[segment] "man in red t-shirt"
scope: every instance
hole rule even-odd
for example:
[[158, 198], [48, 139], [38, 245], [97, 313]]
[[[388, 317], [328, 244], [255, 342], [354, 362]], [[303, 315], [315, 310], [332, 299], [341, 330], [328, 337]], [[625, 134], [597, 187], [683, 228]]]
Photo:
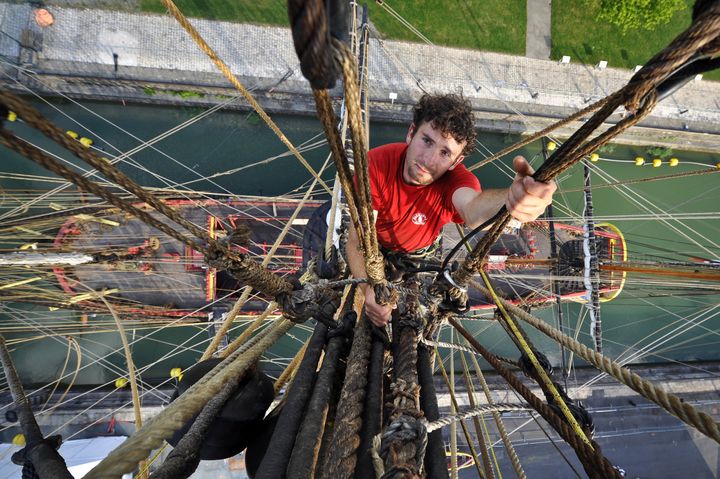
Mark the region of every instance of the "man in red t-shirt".
[[[491, 218], [504, 204], [511, 215], [522, 222], [535, 220], [551, 202], [556, 186], [554, 182], [547, 184], [535, 181], [531, 176], [534, 172], [525, 159], [519, 156], [512, 160], [516, 175], [511, 187], [504, 189], [482, 190], [478, 179], [462, 165], [463, 158], [473, 150], [476, 136], [474, 126], [475, 120], [469, 102], [458, 95], [426, 95], [419, 100], [414, 109], [414, 117], [406, 138], [406, 143], [384, 145], [369, 151], [369, 174], [373, 207], [377, 216], [376, 226], [378, 243], [386, 249], [404, 253], [411, 253], [432, 245], [444, 225], [450, 222], [463, 223], [473, 228]], [[372, 287], [364, 283], [366, 313], [374, 325], [383, 326], [388, 323], [394, 305], [377, 305]], [[360, 250], [357, 234], [351, 225], [347, 246], [348, 263], [354, 276], [360, 278], [366, 277], [364, 259]]]

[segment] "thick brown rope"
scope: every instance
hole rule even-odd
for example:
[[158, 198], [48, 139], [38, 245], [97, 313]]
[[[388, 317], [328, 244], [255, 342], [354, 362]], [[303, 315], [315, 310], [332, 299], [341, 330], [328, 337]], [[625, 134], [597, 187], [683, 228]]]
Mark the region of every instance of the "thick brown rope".
[[526, 137], [520, 141], [514, 144], [509, 146], [469, 167], [468, 170], [473, 171], [502, 157], [518, 149], [546, 136], [551, 132], [570, 123], [587, 114], [598, 109], [607, 102], [607, 96], [592, 104], [549, 126], [535, 133]]
[[49, 156], [39, 149], [19, 139], [7, 130], [0, 129], [0, 143], [16, 152], [64, 178], [86, 191], [104, 199], [109, 203], [137, 217], [147, 224], [159, 230], [198, 251], [202, 251], [203, 247], [195, 241], [164, 224], [145, 211], [138, 208], [128, 201], [124, 200], [93, 182], [72, 171]]
[[633, 112], [639, 108], [647, 94], [661, 82], [668, 77], [684, 64], [695, 54], [706, 46], [717, 40], [720, 32], [720, 3], [716, 3], [706, 8], [702, 14], [695, 18], [689, 28], [675, 39], [664, 49], [648, 61], [629, 81], [627, 88], [631, 93], [625, 102], [626, 110]]
[[34, 108], [16, 96], [8, 92], [0, 92], [0, 102], [16, 113], [24, 122], [38, 130], [44, 135], [65, 148], [90, 165], [123, 189], [133, 194], [142, 201], [207, 243], [211, 244], [215, 242], [204, 229], [199, 227], [181, 216], [173, 209], [140, 186], [124, 174], [113, 165], [102, 159], [95, 153], [70, 137], [63, 131], [51, 123]]
[[201, 49], [213, 62], [221, 72], [245, 98], [255, 111], [286, 146], [294, 155], [298, 160], [328, 193], [332, 194], [331, 190], [328, 186], [319, 176], [296, 148], [267, 114], [251, 94], [240, 82], [218, 55], [207, 43], [200, 34], [187, 19], [171, 0], [162, 0], [162, 2], [169, 11], [176, 19]]
[[346, 154], [339, 133], [336, 128], [338, 121], [333, 108], [331, 99], [327, 90], [313, 90], [318, 116], [323, 126], [331, 151], [336, 168], [339, 180], [347, 202], [351, 220], [362, 243], [364, 238], [363, 231], [364, 226], [360, 218], [359, 208], [360, 202], [353, 185], [352, 176], [348, 163]]
[[375, 225], [372, 215], [372, 205], [368, 166], [366, 137], [360, 104], [360, 95], [357, 77], [357, 66], [354, 58], [348, 47], [339, 41], [334, 41], [333, 45], [338, 55], [337, 60], [343, 70], [345, 101], [347, 110], [356, 171], [359, 185], [358, 192], [363, 204], [369, 206], [363, 210], [368, 227], [368, 235], [372, 254], [377, 254], [378, 246]]
[[397, 344], [393, 349], [393, 381], [391, 391], [392, 408], [388, 423], [382, 433], [380, 454], [383, 459], [385, 472], [383, 478], [401, 478], [420, 477], [427, 441], [427, 432], [424, 425], [420, 420], [424, 416], [420, 406], [420, 389], [417, 370], [418, 356], [417, 346], [420, 332], [423, 328], [423, 320], [419, 302], [419, 283], [413, 282], [408, 285], [409, 292], [403, 303], [403, 310], [393, 320], [393, 328], [397, 330]]
[[[548, 325], [544, 322], [510, 303], [501, 300], [503, 304], [511, 313], [539, 330], [593, 365], [598, 369], [614, 377], [619, 381], [660, 406], [668, 412], [712, 439], [720, 444], [720, 428], [711, 416], [698, 410], [691, 405], [674, 395], [654, 386], [653, 384], [601, 354], [594, 351], [575, 340]], [[478, 284], [474, 284], [482, 293], [485, 288]]]
[[327, 19], [325, 0], [288, 0], [288, 12], [295, 49], [300, 62], [302, 74], [310, 81], [313, 89], [328, 89], [333, 88], [337, 74], [330, 50], [330, 30]]
[[[717, 40], [720, 29], [720, 4], [714, 4], [694, 20], [693, 24], [643, 67], [630, 81], [626, 86], [609, 96], [598, 111], [539, 168], [534, 177], [537, 181], [547, 182], [649, 114], [657, 102], [656, 88], [670, 75], [686, 62], [697, 51]], [[464, 287], [480, 266], [491, 244], [495, 242], [509, 221], [510, 216], [503, 207], [496, 216], [495, 224], [476, 246], [453, 277], [456, 284]], [[583, 143], [622, 103], [632, 114], [590, 141]], [[461, 293], [455, 288], [450, 292], [452, 297], [460, 297]]]
[[498, 361], [496, 357], [486, 349], [466, 330], [462, 327], [456, 319], [450, 317], [449, 322], [496, 370], [541, 416], [547, 420], [560, 435], [576, 452], [590, 478], [621, 478], [618, 471], [602, 454], [599, 445], [590, 439], [591, 445], [589, 445], [574, 434], [571, 428], [546, 404], [538, 397]]
[[356, 67], [348, 49], [336, 40], [333, 44], [337, 51], [336, 60], [341, 66], [343, 72], [346, 100], [348, 111], [348, 120], [356, 163], [357, 189], [353, 182], [347, 157], [336, 127], [337, 121], [327, 90], [313, 90], [318, 114], [326, 134], [336, 166], [338, 177], [348, 203], [348, 209], [365, 257], [366, 272], [375, 291], [378, 304], [394, 303], [397, 299], [397, 294], [388, 288], [385, 280], [383, 258], [379, 251], [372, 209], [372, 205], [368, 173], [367, 148], [365, 144], [362, 117], [359, 107]]
[[357, 450], [360, 444], [360, 432], [362, 424], [363, 405], [366, 391], [368, 362], [370, 354], [371, 336], [371, 326], [364, 313], [357, 322], [346, 369], [346, 375], [337, 408], [334, 427], [329, 444], [333, 445], [324, 459], [321, 478], [326, 479], [349, 479], [353, 477], [357, 460]]
[[[211, 426], [218, 417], [225, 405], [238, 388], [239, 384], [243, 377], [233, 377], [218, 394], [208, 401], [191, 425], [189, 429], [182, 437], [157, 470], [152, 473], [150, 479], [185, 479], [190, 477], [196, 470], [200, 462], [200, 452]], [[140, 470], [144, 470], [141, 464]]]
[[11, 132], [0, 129], [0, 143], [68, 180], [84, 190], [104, 199], [114, 206], [132, 214], [145, 223], [157, 229], [197, 251], [203, 252], [213, 258], [220, 257], [213, 266], [221, 265], [224, 269], [228, 269], [237, 277], [267, 295], [274, 296], [291, 291], [292, 287], [291, 283], [260, 266], [246, 256], [233, 251], [210, 237], [207, 232], [181, 217], [178, 213], [131, 180], [114, 167], [81, 146], [48, 121], [36, 110], [17, 97], [3, 91], [0, 95], [0, 102], [18, 113], [21, 118], [44, 134], [69, 150], [146, 203], [171, 220], [187, 229], [195, 236], [204, 240], [206, 244], [199, 243], [155, 218], [150, 214], [94, 182], [71, 170], [41, 150], [15, 137]]
[[[228, 313], [226, 318], [201, 357], [200, 361], [207, 359], [215, 353], [222, 339], [231, 327], [234, 320], [249, 298], [253, 288], [246, 287], [241, 296], [233, 306], [232, 310]], [[299, 215], [310, 195], [314, 190], [317, 180], [314, 180], [309, 187], [288, 220], [285, 223], [284, 227], [263, 259], [261, 267], [267, 267], [285, 238], [291, 229], [298, 215]], [[277, 303], [271, 301], [266, 310], [265, 317], [268, 310], [273, 310], [277, 307]], [[321, 174], [327, 165], [329, 158], [321, 169]], [[238, 338], [236, 341], [240, 342], [243, 341]]]

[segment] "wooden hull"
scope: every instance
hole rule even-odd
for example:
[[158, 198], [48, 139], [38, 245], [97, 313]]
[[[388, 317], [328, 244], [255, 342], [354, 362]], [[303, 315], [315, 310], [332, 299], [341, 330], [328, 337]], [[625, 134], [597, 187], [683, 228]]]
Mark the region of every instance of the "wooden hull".
[[[55, 239], [57, 249], [92, 252], [99, 258], [98, 262], [54, 269], [58, 283], [70, 299], [66, 305], [90, 311], [103, 308], [92, 299], [81, 299], [89, 290], [104, 292], [122, 312], [152, 317], [206, 317], [211, 308], [227, 308], [237, 296], [237, 290], [242, 287], [234, 278], [207, 267], [201, 254], [136, 219], [114, 210], [108, 210], [89, 219], [73, 217], [62, 226]], [[557, 273], [550, 252], [550, 240], [546, 222], [526, 224], [517, 234], [504, 234], [492, 248], [485, 267], [497, 293], [514, 302], [538, 306], [553, 300], [551, 276], [559, 276], [562, 299], [579, 301], [585, 293], [582, 276], [582, 228], [568, 225], [555, 225], [560, 261]], [[262, 261], [297, 206], [295, 201], [253, 199], [228, 202], [213, 201], [173, 200], [167, 202], [181, 212], [186, 219], [203, 226], [217, 239], [243, 223], [252, 231], [249, 245], [238, 249]], [[308, 260], [308, 252], [322, 249], [321, 236], [310, 222], [317, 222], [319, 216], [311, 217], [321, 203], [312, 201], [303, 207], [267, 267], [278, 274], [297, 274]], [[618, 232], [597, 229], [596, 233], [601, 257], [616, 260], [624, 255], [624, 244]], [[442, 256], [446, 255], [461, 237], [453, 224], [443, 230]], [[492, 312], [493, 302], [473, 289], [470, 294], [472, 310]], [[620, 288], [619, 273], [608, 273], [601, 283], [601, 291], [607, 296]], [[252, 298], [243, 309], [249, 314], [264, 311], [266, 302]], [[461, 261], [465, 253], [461, 251], [455, 259]]]

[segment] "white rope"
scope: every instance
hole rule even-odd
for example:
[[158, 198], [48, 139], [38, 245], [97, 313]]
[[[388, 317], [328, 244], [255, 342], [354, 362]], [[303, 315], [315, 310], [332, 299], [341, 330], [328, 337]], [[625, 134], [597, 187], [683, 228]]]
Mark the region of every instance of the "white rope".
[[494, 412], [527, 411], [532, 409], [528, 405], [524, 404], [494, 403], [495, 404], [478, 406], [459, 413], [444, 417], [428, 423], [427, 428], [428, 433], [459, 421], [477, 416]]

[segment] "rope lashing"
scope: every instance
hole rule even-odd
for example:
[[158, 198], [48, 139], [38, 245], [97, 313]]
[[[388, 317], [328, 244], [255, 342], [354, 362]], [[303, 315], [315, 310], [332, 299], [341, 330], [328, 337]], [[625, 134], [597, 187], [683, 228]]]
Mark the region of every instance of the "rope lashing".
[[547, 405], [500, 363], [494, 355], [486, 349], [466, 330], [454, 318], [450, 318], [449, 322], [496, 370], [522, 397], [528, 404], [547, 420], [560, 435], [576, 452], [590, 478], [613, 478], [620, 479], [620, 474], [615, 468], [602, 454], [599, 445], [590, 439], [589, 444], [579, 438], [562, 418], [557, 415], [551, 407]]
[[379, 452], [381, 457], [386, 458], [386, 463], [391, 465], [386, 467], [380, 479], [403, 479], [420, 477], [420, 472], [427, 445], [427, 429], [423, 420], [410, 415], [403, 414], [394, 419], [385, 429], [381, 436], [381, 443]]
[[[711, 416], [698, 410], [691, 405], [674, 395], [654, 386], [653, 384], [601, 354], [594, 351], [570, 337], [551, 327], [541, 320], [508, 302], [504, 301], [504, 305], [511, 313], [539, 330], [546, 335], [584, 359], [601, 371], [612, 376], [622, 383], [658, 405], [687, 424], [692, 426], [705, 435], [720, 443], [720, 428]], [[477, 283], [478, 289], [484, 292], [484, 288]]]
[[428, 432], [431, 432], [456, 422], [463, 420], [490, 413], [496, 412], [527, 411], [533, 409], [524, 404], [500, 403], [494, 403], [494, 404], [478, 406], [468, 409], [468, 410], [444, 417], [435, 421], [429, 422], [426, 427]]
[[288, 0], [288, 12], [295, 49], [300, 62], [301, 70], [306, 79], [311, 83], [313, 89], [330, 89], [334, 87], [338, 75], [338, 71], [332, 57], [332, 51], [330, 44], [332, 36], [338, 38], [342, 34], [346, 34], [346, 22], [343, 22], [347, 14], [347, 2], [335, 0], [328, 2], [324, 0]]
[[339, 305], [340, 301], [340, 296], [337, 291], [331, 289], [326, 286], [326, 280], [320, 280], [315, 283], [304, 283], [301, 289], [296, 289], [290, 292], [280, 294], [276, 299], [281, 306], [285, 317], [295, 322], [303, 322], [311, 318], [313, 318], [325, 324], [330, 327], [336, 327], [336, 322], [332, 319]]

